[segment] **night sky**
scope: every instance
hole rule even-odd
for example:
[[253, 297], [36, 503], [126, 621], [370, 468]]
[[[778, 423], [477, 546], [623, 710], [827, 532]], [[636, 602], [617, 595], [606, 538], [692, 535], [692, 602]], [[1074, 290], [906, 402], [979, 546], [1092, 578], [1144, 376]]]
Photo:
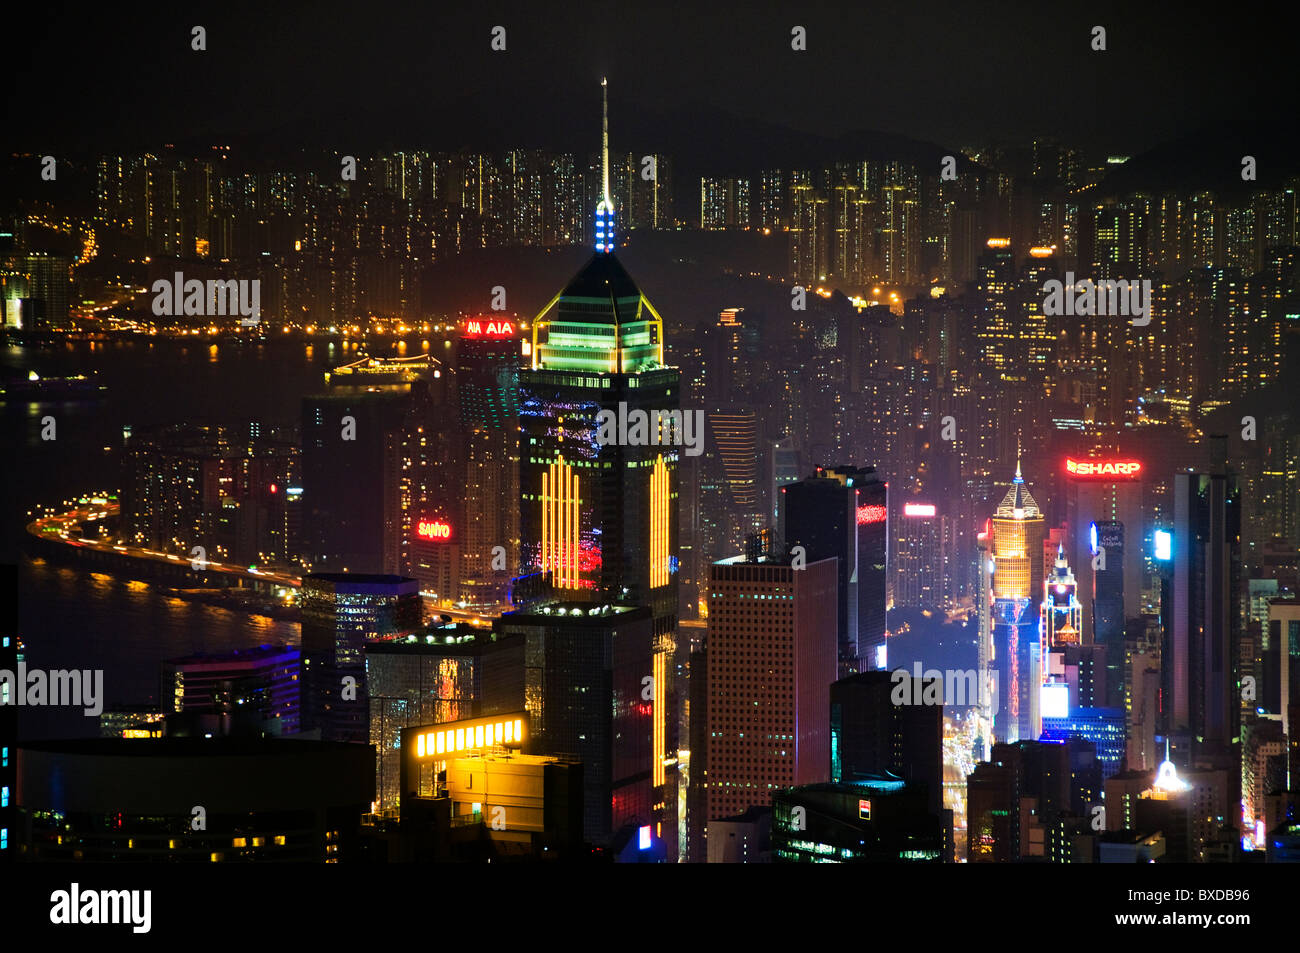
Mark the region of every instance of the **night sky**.
[[[133, 13], [130, 5], [25, 5], [8, 10], [6, 105], [11, 150], [66, 149], [91, 153], [161, 144], [230, 141], [259, 147], [317, 145], [349, 151], [395, 145], [447, 148], [528, 145], [577, 149], [591, 141], [601, 74], [610, 76], [614, 140], [658, 139], [666, 127], [705, 146], [728, 115], [753, 123], [759, 142], [767, 125], [827, 136], [868, 129], [959, 148], [1054, 135], [1086, 150], [1135, 154], [1220, 119], [1293, 122], [1296, 86], [1287, 33], [1266, 9], [1227, 4], [1205, 11], [1177, 4], [1146, 11], [1124, 3], [762, 3], [718, 5], [640, 3], [410, 4], [324, 2], [302, 9], [293, 4], [201, 4], [195, 13], [169, 7]], [[797, 23], [808, 29], [808, 52], [790, 50], [790, 28]], [[207, 52], [190, 51], [190, 27], [207, 27]], [[1107, 26], [1107, 52], [1090, 50], [1091, 27]], [[491, 28], [507, 27], [507, 52], [490, 50]]]

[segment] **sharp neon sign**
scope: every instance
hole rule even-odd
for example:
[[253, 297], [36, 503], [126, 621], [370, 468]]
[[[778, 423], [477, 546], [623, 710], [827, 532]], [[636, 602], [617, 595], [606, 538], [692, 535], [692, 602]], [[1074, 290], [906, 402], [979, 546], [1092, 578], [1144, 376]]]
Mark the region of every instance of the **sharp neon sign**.
[[884, 522], [887, 516], [885, 507], [880, 505], [864, 505], [857, 507], [856, 516], [856, 521], [858, 525], [863, 525]]
[[466, 321], [463, 333], [465, 337], [509, 338], [515, 336], [515, 328], [512, 322], [503, 320], [493, 320], [485, 321], [472, 319]]
[[1096, 460], [1078, 461], [1067, 458], [1066, 463], [1067, 472], [1074, 477], [1083, 478], [1135, 478], [1142, 468], [1142, 464], [1134, 460]]
[[426, 539], [441, 541], [449, 540], [451, 535], [451, 528], [448, 523], [441, 521], [430, 521], [420, 520], [417, 525], [417, 536]]

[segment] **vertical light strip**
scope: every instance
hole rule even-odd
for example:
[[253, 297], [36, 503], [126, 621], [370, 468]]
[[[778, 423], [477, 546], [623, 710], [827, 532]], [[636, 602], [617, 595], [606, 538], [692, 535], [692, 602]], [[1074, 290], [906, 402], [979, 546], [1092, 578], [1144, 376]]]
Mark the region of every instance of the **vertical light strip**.
[[549, 470], [542, 473], [541, 498], [541, 518], [542, 522], [541, 533], [541, 543], [540, 564], [544, 573], [550, 562], [550, 543], [551, 525], [549, 520], [550, 510]]
[[655, 462], [650, 481], [650, 501], [649, 552], [650, 588], [657, 588], [668, 584], [669, 540], [669, 478], [664, 458], [661, 454]]
[[667, 698], [666, 683], [666, 652], [656, 652], [654, 658], [654, 689], [652, 705], [653, 728], [652, 759], [653, 786], [662, 786], [665, 782], [665, 751]]
[[553, 585], [557, 588], [578, 588], [580, 579], [579, 566], [579, 479], [576, 469], [558, 456], [542, 476], [542, 543], [541, 560], [542, 572], [552, 572]]

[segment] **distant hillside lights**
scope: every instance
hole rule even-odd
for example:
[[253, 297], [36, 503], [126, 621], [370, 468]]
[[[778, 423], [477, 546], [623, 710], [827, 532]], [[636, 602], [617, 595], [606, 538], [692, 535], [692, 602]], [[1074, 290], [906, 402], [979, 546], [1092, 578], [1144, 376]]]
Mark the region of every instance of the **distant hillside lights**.
[[1067, 272], [1064, 283], [1054, 279], [1046, 281], [1042, 290], [1047, 294], [1043, 306], [1044, 314], [1050, 317], [1059, 316], [1110, 315], [1133, 316], [1132, 326], [1147, 326], [1150, 322], [1151, 281], [1107, 280], [1095, 283], [1090, 279], [1075, 279], [1074, 272]]
[[[704, 426], [704, 411], [656, 410], [648, 412], [638, 409], [628, 412], [626, 402], [620, 402], [618, 410], [602, 409], [597, 416], [597, 441], [601, 446], [612, 445], [639, 446], [670, 445], [685, 446], [685, 456], [701, 455]], [[653, 414], [655, 426], [651, 432], [651, 414]]]
[[201, 281], [197, 279], [185, 280], [182, 272], [176, 272], [174, 280], [159, 279], [151, 286], [156, 296], [151, 307], [155, 316], [211, 316], [241, 315], [240, 326], [257, 326], [260, 320], [260, 280], [213, 280]]

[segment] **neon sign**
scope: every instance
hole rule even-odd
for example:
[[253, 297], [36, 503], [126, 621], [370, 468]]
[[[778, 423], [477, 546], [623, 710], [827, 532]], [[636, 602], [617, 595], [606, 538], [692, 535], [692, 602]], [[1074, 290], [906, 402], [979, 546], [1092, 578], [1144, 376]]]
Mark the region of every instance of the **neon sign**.
[[934, 504], [909, 503], [904, 505], [904, 515], [911, 517], [932, 517], [936, 515], [937, 510]]
[[858, 525], [864, 525], [877, 523], [886, 521], [886, 507], [879, 505], [865, 505], [857, 507], [856, 516], [856, 521]]
[[512, 322], [504, 320], [494, 320], [484, 321], [476, 319], [466, 320], [462, 336], [474, 338], [512, 338], [515, 334], [515, 328]]
[[1078, 461], [1067, 458], [1066, 467], [1068, 473], [1078, 478], [1135, 478], [1142, 468], [1142, 464], [1134, 460], [1098, 460]]
[[430, 521], [420, 520], [417, 525], [417, 535], [422, 538], [438, 541], [445, 541], [451, 538], [451, 528], [448, 523], [441, 521]]

